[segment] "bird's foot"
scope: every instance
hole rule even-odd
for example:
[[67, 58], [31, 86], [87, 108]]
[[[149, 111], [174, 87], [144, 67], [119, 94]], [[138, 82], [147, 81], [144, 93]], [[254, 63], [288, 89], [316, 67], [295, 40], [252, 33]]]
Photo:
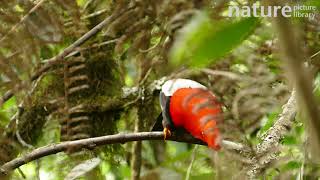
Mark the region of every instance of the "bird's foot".
[[164, 136], [164, 140], [165, 140], [172, 135], [170, 129], [166, 127], [166, 128], [163, 129]]

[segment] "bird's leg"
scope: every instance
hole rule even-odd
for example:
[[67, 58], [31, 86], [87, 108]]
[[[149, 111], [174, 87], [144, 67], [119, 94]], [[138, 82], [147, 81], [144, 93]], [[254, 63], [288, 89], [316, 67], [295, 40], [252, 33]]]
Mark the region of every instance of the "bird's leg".
[[164, 136], [164, 140], [165, 140], [172, 135], [170, 129], [167, 127], [166, 126], [163, 130]]

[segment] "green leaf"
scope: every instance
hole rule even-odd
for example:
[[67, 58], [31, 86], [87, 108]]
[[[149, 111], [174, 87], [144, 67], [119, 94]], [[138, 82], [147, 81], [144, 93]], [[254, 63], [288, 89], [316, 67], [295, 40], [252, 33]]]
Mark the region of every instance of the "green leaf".
[[10, 121], [10, 117], [13, 116], [16, 111], [16, 99], [17, 98], [13, 97], [8, 100], [8, 101], [4, 103], [0, 109], [0, 126], [6, 126], [9, 121]]
[[291, 161], [287, 163], [283, 169], [283, 171], [286, 171], [300, 168], [302, 164], [301, 162], [295, 161]]
[[281, 143], [284, 145], [296, 145], [297, 143], [297, 138], [294, 136], [286, 136], [282, 139]]
[[318, 7], [319, 9], [320, 7], [320, 1], [318, 0], [310, 0], [308, 1], [303, 5], [308, 6], [314, 6], [318, 9], [315, 11], [319, 11]]
[[263, 137], [266, 132], [272, 127], [280, 112], [280, 109], [277, 110], [271, 113], [266, 116], [266, 120], [262, 127], [261, 128], [258, 133], [258, 135], [260, 138]]
[[181, 31], [180, 35], [175, 42], [171, 50], [170, 54], [170, 58], [171, 62], [175, 65], [187, 64], [196, 67], [203, 67], [213, 62], [229, 53], [231, 50], [243, 42], [253, 31], [255, 29], [259, 19], [254, 17], [246, 18], [236, 22], [230, 22], [226, 23], [218, 22], [214, 22], [209, 18], [207, 14], [202, 12], [197, 14]]

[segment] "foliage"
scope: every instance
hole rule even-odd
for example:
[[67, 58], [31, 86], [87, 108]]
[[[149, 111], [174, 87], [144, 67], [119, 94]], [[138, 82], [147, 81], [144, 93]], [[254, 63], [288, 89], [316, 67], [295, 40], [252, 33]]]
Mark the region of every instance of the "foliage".
[[192, 67], [204, 67], [222, 57], [227, 54], [235, 47], [240, 44], [244, 40], [252, 33], [256, 26], [258, 19], [253, 17], [249, 18], [242, 19], [237, 22], [219, 22], [211, 21], [209, 16], [204, 13], [198, 13], [192, 20], [181, 29], [180, 37], [176, 37], [178, 38], [172, 48], [171, 57], [171, 62], [178, 66], [181, 66], [181, 64], [188, 64]]

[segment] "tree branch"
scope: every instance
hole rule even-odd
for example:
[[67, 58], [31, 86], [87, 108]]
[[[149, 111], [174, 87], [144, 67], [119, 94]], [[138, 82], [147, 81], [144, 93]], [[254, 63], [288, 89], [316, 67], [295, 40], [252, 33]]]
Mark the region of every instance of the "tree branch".
[[[35, 160], [43, 157], [61, 152], [66, 151], [71, 148], [74, 149], [90, 148], [91, 149], [95, 147], [109, 144], [124, 143], [133, 141], [152, 140], [163, 140], [164, 136], [163, 132], [138, 132], [140, 133], [117, 134], [91, 138], [79, 140], [72, 141], [68, 141], [50, 145], [38, 148], [23, 156], [12, 160], [6, 163], [0, 168], [0, 173], [5, 174], [23, 165]], [[173, 134], [168, 140], [173, 141], [182, 142], [205, 145], [203, 141], [193, 138], [190, 134], [178, 135]], [[224, 140], [222, 142], [222, 147], [226, 149], [232, 150], [243, 151], [247, 151], [248, 149], [247, 147], [241, 144]]]
[[280, 141], [287, 132], [291, 129], [296, 113], [296, 95], [295, 91], [293, 91], [287, 103], [283, 106], [283, 110], [278, 119], [270, 129], [266, 133], [264, 137], [263, 141], [256, 146], [256, 155], [253, 159], [252, 167], [251, 165], [246, 173], [249, 179], [254, 179], [261, 171], [264, 168], [273, 160], [277, 159], [277, 153], [279, 150]]

